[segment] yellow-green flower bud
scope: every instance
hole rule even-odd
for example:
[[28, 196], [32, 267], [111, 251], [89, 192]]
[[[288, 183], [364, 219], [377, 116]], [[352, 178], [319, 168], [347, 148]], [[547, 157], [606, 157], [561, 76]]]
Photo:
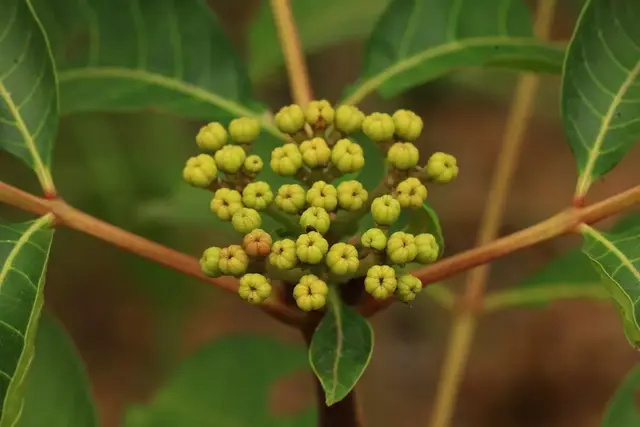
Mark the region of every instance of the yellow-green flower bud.
[[299, 282], [294, 288], [293, 295], [299, 308], [306, 311], [318, 310], [325, 306], [328, 293], [328, 285], [316, 276], [312, 274], [309, 274], [302, 277]]
[[261, 172], [263, 168], [263, 161], [259, 156], [255, 155], [249, 155], [244, 162], [243, 168], [246, 173], [250, 176], [254, 176]]
[[[320, 207], [314, 207], [312, 206], [304, 211], [301, 216], [299, 223], [303, 230], [307, 231], [311, 231], [315, 230], [321, 234], [325, 234], [329, 230], [330, 226], [330, 216], [324, 208]], [[308, 230], [309, 227], [313, 228], [313, 230]]]
[[435, 152], [429, 159], [426, 166], [426, 172], [433, 181], [444, 184], [450, 182], [458, 176], [459, 169], [457, 165], [457, 161], [454, 156], [441, 152]]
[[201, 149], [209, 151], [216, 151], [223, 147], [227, 143], [228, 137], [226, 129], [218, 122], [212, 122], [200, 128], [200, 129], [196, 137], [196, 143]]
[[236, 213], [243, 207], [242, 202], [242, 196], [238, 191], [225, 188], [217, 190], [210, 204], [211, 211], [218, 216], [218, 218], [224, 221], [229, 221], [233, 216]]
[[387, 159], [391, 165], [400, 170], [407, 170], [416, 166], [419, 160], [419, 152], [417, 148], [414, 144], [407, 142], [397, 142], [391, 146], [387, 154]]
[[233, 141], [242, 144], [252, 143], [260, 134], [260, 124], [257, 119], [248, 117], [241, 117], [231, 121], [229, 127], [229, 133]]
[[392, 116], [395, 126], [395, 134], [401, 139], [408, 141], [414, 141], [419, 137], [423, 129], [423, 120], [412, 111], [402, 109], [396, 111]]
[[356, 143], [354, 143], [347, 139], [341, 139], [336, 143], [331, 152], [331, 161], [338, 170], [342, 173], [358, 172], [365, 164], [364, 154], [361, 146]]
[[205, 154], [202, 154], [188, 159], [183, 170], [183, 179], [189, 184], [195, 187], [205, 188], [210, 185], [212, 181], [216, 178], [217, 172], [216, 162], [212, 156]]
[[272, 240], [271, 236], [268, 233], [261, 229], [255, 229], [243, 237], [243, 248], [248, 255], [254, 257], [265, 257], [271, 252]]
[[228, 145], [223, 147], [215, 153], [215, 160], [220, 170], [226, 173], [234, 174], [240, 170], [244, 163], [246, 157], [246, 153], [240, 146], [232, 145]]
[[337, 188], [337, 194], [339, 206], [344, 209], [350, 211], [357, 211], [363, 207], [368, 198], [368, 193], [364, 188], [360, 182], [353, 180], [349, 181], [344, 181], [339, 184]]
[[259, 181], [257, 182], [249, 183], [244, 189], [242, 195], [242, 201], [244, 206], [255, 209], [259, 211], [264, 209], [273, 202], [274, 197], [269, 184], [263, 181]]
[[279, 147], [275, 148], [272, 152], [270, 165], [274, 172], [283, 176], [291, 176], [295, 174], [302, 165], [302, 156], [297, 145], [289, 143]]
[[372, 202], [371, 209], [371, 213], [375, 222], [380, 225], [390, 225], [394, 223], [400, 215], [401, 209], [399, 202], [389, 195], [384, 195], [377, 198]]
[[304, 163], [311, 168], [322, 167], [327, 165], [331, 157], [331, 150], [326, 142], [323, 138], [318, 137], [305, 141], [300, 145], [300, 150]]
[[412, 177], [410, 177], [397, 184], [395, 197], [403, 208], [418, 208], [422, 206], [427, 196], [427, 188], [421, 183], [419, 179]]
[[210, 247], [204, 251], [202, 256], [199, 262], [201, 270], [204, 274], [210, 277], [218, 277], [222, 274], [219, 268], [219, 264], [221, 248], [217, 247]]
[[248, 208], [242, 208], [233, 215], [232, 220], [232, 224], [235, 230], [241, 233], [245, 234], [250, 232], [260, 227], [261, 225], [261, 217], [258, 211], [254, 209]]
[[361, 130], [363, 122], [365, 117], [364, 113], [354, 106], [348, 105], [342, 105], [337, 108], [335, 118], [335, 127], [340, 131], [346, 134], [351, 134]]
[[237, 277], [243, 275], [247, 270], [249, 263], [249, 258], [240, 245], [232, 245], [222, 249], [220, 253], [219, 268], [222, 273], [226, 275], [231, 275]]
[[406, 274], [399, 277], [397, 283], [397, 288], [395, 292], [398, 299], [403, 302], [407, 303], [412, 301], [416, 298], [416, 294], [422, 290], [422, 283], [418, 278], [410, 274]]
[[239, 282], [239, 294], [241, 298], [247, 301], [251, 304], [257, 305], [262, 303], [270, 296], [272, 289], [269, 279], [260, 274], [252, 273], [243, 275]]
[[284, 240], [277, 241], [273, 243], [269, 257], [269, 263], [280, 270], [288, 270], [292, 269], [296, 266], [298, 259], [296, 253], [296, 242], [290, 239], [282, 239]]
[[403, 265], [412, 261], [416, 258], [418, 251], [414, 236], [404, 232], [394, 232], [389, 238], [387, 242], [386, 251], [389, 260], [395, 264]]
[[342, 242], [332, 245], [327, 254], [326, 263], [329, 268], [334, 274], [341, 275], [345, 275], [355, 273], [359, 266], [359, 259], [357, 249], [352, 245]]
[[365, 117], [362, 124], [362, 130], [368, 138], [375, 142], [384, 142], [392, 140], [395, 132], [395, 127], [394, 122], [391, 116], [385, 113], [373, 113]]
[[294, 104], [280, 108], [274, 119], [276, 125], [281, 132], [292, 135], [302, 130], [305, 124], [305, 115], [302, 109], [299, 105]]
[[364, 282], [366, 292], [373, 296], [376, 300], [383, 300], [388, 298], [396, 289], [397, 283], [395, 272], [390, 266], [384, 265], [376, 265], [369, 268]]
[[296, 242], [296, 252], [297, 256], [302, 262], [310, 264], [319, 264], [328, 251], [328, 244], [327, 240], [323, 238], [321, 234], [317, 232], [311, 232], [299, 236]]
[[306, 200], [305, 193], [305, 189], [301, 186], [297, 184], [284, 184], [279, 189], [275, 201], [277, 207], [284, 212], [292, 214], [298, 214], [305, 204]]
[[417, 253], [416, 260], [421, 263], [424, 264], [432, 263], [436, 261], [439, 255], [439, 251], [440, 249], [435, 237], [435, 236], [429, 233], [425, 233], [415, 236], [415, 242], [417, 249]]
[[313, 101], [309, 103], [306, 109], [306, 120], [310, 125], [315, 126], [324, 127], [333, 123], [335, 112], [330, 103], [326, 100], [320, 100], [316, 101]]
[[372, 248], [376, 250], [381, 251], [385, 249], [387, 242], [387, 237], [385, 233], [381, 229], [377, 228], [371, 228], [364, 233], [361, 238], [361, 242], [364, 247], [368, 248]]
[[320, 207], [324, 208], [327, 212], [331, 212], [335, 210], [338, 202], [337, 197], [337, 191], [334, 186], [323, 181], [316, 181], [308, 191], [306, 197], [307, 203], [311, 206]]

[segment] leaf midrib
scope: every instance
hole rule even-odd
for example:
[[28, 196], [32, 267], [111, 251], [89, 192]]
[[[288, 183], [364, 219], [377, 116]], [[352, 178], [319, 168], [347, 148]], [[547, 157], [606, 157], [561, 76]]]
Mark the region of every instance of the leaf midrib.
[[[334, 400], [337, 390], [340, 360], [342, 353], [343, 341], [344, 339], [342, 327], [342, 322], [341, 303], [337, 294], [334, 291], [330, 293], [331, 311], [334, 315], [336, 324], [336, 337], [337, 341], [336, 348], [336, 355], [332, 369], [332, 378], [333, 382], [331, 392], [331, 396]], [[328, 401], [329, 396], [327, 396]]]

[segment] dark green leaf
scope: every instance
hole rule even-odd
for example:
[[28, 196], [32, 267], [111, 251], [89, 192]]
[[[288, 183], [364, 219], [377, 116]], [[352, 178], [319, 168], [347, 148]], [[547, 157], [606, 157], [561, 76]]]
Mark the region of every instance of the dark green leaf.
[[51, 224], [53, 217], [48, 215], [37, 220], [18, 224], [0, 223], [0, 344], [0, 422], [0, 427], [4, 427], [16, 425], [23, 410], [25, 388], [26, 384], [25, 380], [34, 355], [34, 345], [38, 321], [43, 303], [44, 279], [53, 230], [46, 228]]
[[348, 92], [345, 103], [356, 103], [377, 90], [383, 97], [391, 97], [399, 94], [414, 86], [428, 82], [458, 68], [483, 65], [548, 72], [559, 72], [564, 56], [561, 48], [544, 43], [533, 37], [530, 13], [524, 4], [517, 0], [485, 0], [479, 8], [476, 2], [468, 0], [393, 0], [378, 22], [372, 33], [365, 55], [365, 63], [361, 78]]
[[438, 216], [434, 209], [428, 204], [428, 203], [424, 203], [421, 209], [408, 210], [409, 218], [408, 224], [403, 228], [405, 232], [416, 235], [422, 233], [429, 233], [434, 235], [439, 246], [439, 256], [442, 256], [445, 246], [444, 238]]
[[98, 427], [98, 422], [89, 384], [83, 363], [75, 348], [73, 343], [63, 328], [52, 315], [44, 312], [40, 319], [35, 346], [35, 357], [27, 378], [27, 384], [25, 398], [25, 404], [18, 427], [68, 427], [72, 426], [83, 427]]
[[640, 365], [636, 365], [627, 375], [613, 397], [609, 402], [607, 408], [601, 427], [637, 427], [640, 423], [640, 405], [639, 401], [640, 391]]
[[0, 0], [0, 78], [0, 147], [21, 158], [35, 171], [44, 190], [53, 190], [53, 185], [50, 172], [51, 152], [58, 125], [58, 95], [53, 61], [44, 32], [28, 1], [22, 0]]
[[325, 392], [326, 405], [330, 406], [345, 398], [354, 387], [364, 372], [370, 361], [374, 343], [373, 331], [368, 321], [341, 301], [338, 295], [331, 288], [328, 311], [321, 321], [313, 336], [309, 351], [309, 359], [312, 367]]
[[303, 348], [272, 339], [255, 336], [235, 336], [217, 340], [208, 344], [184, 361], [170, 380], [157, 394], [150, 405], [134, 407], [127, 415], [125, 427], [164, 427], [187, 426], [210, 427], [228, 426], [241, 427], [270, 427], [312, 425], [315, 415], [311, 410], [295, 417], [285, 418], [274, 417], [269, 411], [269, 391], [276, 381], [307, 367]]
[[640, 137], [640, 104], [637, 100], [640, 96], [640, 28], [637, 24], [640, 19], [640, 2], [633, 0], [589, 0], [584, 7], [569, 46], [563, 72], [561, 108], [566, 137], [576, 159], [580, 177], [576, 191], [578, 196], [584, 196], [594, 180], [610, 171]]

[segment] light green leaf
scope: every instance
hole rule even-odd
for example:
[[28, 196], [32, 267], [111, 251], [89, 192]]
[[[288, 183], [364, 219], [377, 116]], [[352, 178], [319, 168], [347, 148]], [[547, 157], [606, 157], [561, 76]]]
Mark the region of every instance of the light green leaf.
[[638, 396], [640, 396], [640, 365], [637, 365], [629, 372], [609, 402], [607, 408], [601, 427], [637, 427], [640, 423], [640, 403], [638, 403]]
[[562, 115], [567, 141], [576, 159], [579, 173], [576, 195], [581, 198], [587, 193], [593, 181], [610, 171], [640, 137], [640, 28], [637, 24], [640, 17], [640, 2], [633, 0], [588, 0], [584, 6], [569, 46], [563, 72], [561, 103]]
[[58, 123], [58, 92], [52, 58], [46, 37], [29, 1], [21, 0], [0, 0], [0, 78], [0, 148], [6, 150], [22, 159], [35, 171], [43, 189], [47, 191], [54, 191], [50, 170], [51, 155], [53, 142], [56, 135]]
[[476, 2], [468, 0], [393, 0], [378, 22], [368, 43], [362, 75], [358, 82], [349, 89], [344, 103], [357, 103], [370, 94], [376, 91], [385, 98], [397, 95], [415, 86], [435, 79], [455, 69], [483, 65], [544, 72], [560, 72], [564, 55], [562, 48], [541, 42], [533, 37], [531, 18], [526, 6], [520, 0], [484, 0], [479, 8]]
[[16, 426], [23, 410], [26, 378], [34, 356], [34, 344], [38, 322], [43, 303], [43, 295], [44, 279], [53, 230], [47, 228], [54, 219], [50, 214], [37, 220], [18, 224], [0, 223], [0, 343], [0, 423], [0, 427]]
[[373, 331], [368, 321], [342, 302], [336, 291], [332, 287], [328, 301], [328, 310], [315, 331], [309, 349], [309, 359], [313, 370], [325, 391], [325, 401], [327, 406], [333, 405], [346, 397], [356, 385], [369, 363], [372, 355], [374, 342]]

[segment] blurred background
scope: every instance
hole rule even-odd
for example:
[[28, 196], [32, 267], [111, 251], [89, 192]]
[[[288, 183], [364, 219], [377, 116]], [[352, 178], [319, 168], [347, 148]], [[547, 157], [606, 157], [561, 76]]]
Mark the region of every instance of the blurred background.
[[[301, 336], [238, 299], [73, 231], [63, 229], [56, 232], [46, 288], [47, 306], [64, 322], [86, 363], [104, 427], [118, 426], [128, 405], [148, 400], [181, 360], [204, 343], [221, 336], [245, 332], [268, 335], [302, 345]], [[598, 426], [605, 405], [623, 376], [638, 359], [625, 340], [617, 314], [607, 302], [562, 301], [541, 309], [510, 310], [484, 317], [473, 348], [456, 413], [455, 425], [470, 427]], [[197, 257], [206, 246], [227, 243], [231, 236], [214, 229], [202, 193], [190, 191], [180, 176], [184, 160], [197, 150], [193, 137], [202, 123], [153, 114], [84, 114], [62, 119], [54, 160], [54, 177], [60, 192], [70, 204], [104, 220]], [[425, 131], [419, 143], [425, 154], [439, 149], [456, 155], [461, 166], [459, 179], [445, 188], [430, 188], [429, 198], [442, 220], [447, 256], [473, 247], [502, 133], [516, 74], [470, 69], [417, 88], [389, 102], [371, 96], [361, 106], [366, 112], [412, 108], [425, 119]], [[373, 318], [377, 342], [372, 362], [358, 388], [369, 427], [426, 425], [434, 396], [450, 322], [448, 314], [424, 296], [412, 308], [397, 306]], [[576, 179], [575, 163], [563, 137], [558, 106], [559, 77], [543, 77], [535, 114], [531, 119], [501, 234], [508, 234], [550, 216], [570, 203]], [[306, 16], [300, 25], [316, 97], [337, 101], [344, 87], [358, 76], [364, 37], [389, 0], [348, 1], [363, 11], [358, 19], [345, 22], [340, 10], [320, 10], [325, 16]], [[211, 8], [218, 14], [238, 50], [246, 57], [258, 97], [274, 109], [290, 102], [286, 78], [265, 7], [259, 0], [211, 0]], [[580, 243], [576, 237], [565, 237], [519, 252], [493, 263], [490, 289], [513, 287], [558, 254]], [[273, 386], [270, 403], [273, 413], [296, 413], [313, 403], [311, 376], [306, 371]], [[636, 147], [615, 171], [593, 187], [593, 201], [637, 184], [640, 147]], [[34, 175], [11, 156], [0, 152], [3, 180], [39, 194]], [[581, 2], [565, 0], [560, 3], [552, 37], [556, 40], [569, 39]], [[316, 43], [314, 34], [331, 31], [340, 43]], [[458, 275], [446, 283], [459, 292], [465, 275]], [[0, 213], [15, 218], [27, 216], [0, 206]], [[330, 28], [319, 27], [316, 21], [332, 23]], [[312, 3], [316, 0], [294, 0], [294, 4]]]

